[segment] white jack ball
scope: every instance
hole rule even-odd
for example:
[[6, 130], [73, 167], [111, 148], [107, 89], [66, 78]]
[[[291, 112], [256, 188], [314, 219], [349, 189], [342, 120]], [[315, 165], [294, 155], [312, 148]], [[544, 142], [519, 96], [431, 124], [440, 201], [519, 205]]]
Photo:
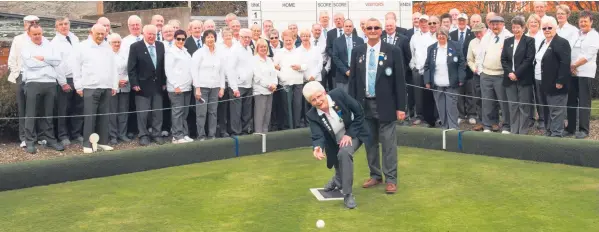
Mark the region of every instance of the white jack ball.
[[316, 223], [317, 228], [324, 228], [325, 224], [326, 223], [322, 220], [318, 220]]

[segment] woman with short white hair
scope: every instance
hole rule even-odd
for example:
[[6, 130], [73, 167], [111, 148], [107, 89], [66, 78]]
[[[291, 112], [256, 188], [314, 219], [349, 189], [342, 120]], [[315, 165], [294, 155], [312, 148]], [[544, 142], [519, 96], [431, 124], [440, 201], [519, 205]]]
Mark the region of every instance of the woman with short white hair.
[[541, 20], [541, 27], [545, 38], [536, 54], [534, 63], [535, 71], [535, 79], [541, 80], [541, 94], [540, 98], [544, 100], [548, 106], [544, 107], [546, 135], [553, 137], [563, 137], [564, 125], [564, 121], [566, 118], [566, 107], [568, 96], [568, 88], [571, 76], [570, 70], [571, 60], [571, 48], [568, 41], [557, 34], [557, 20], [551, 16], [547, 16]]
[[128, 118], [129, 102], [130, 84], [129, 84], [127, 67], [128, 55], [124, 49], [121, 49], [122, 39], [120, 35], [116, 33], [113, 33], [108, 36], [108, 41], [114, 53], [114, 57], [119, 81], [119, 88], [116, 95], [110, 97], [110, 113], [120, 113], [118, 114], [113, 114], [109, 115], [109, 145], [116, 145], [118, 141], [129, 142], [132, 140], [127, 137], [127, 124]]

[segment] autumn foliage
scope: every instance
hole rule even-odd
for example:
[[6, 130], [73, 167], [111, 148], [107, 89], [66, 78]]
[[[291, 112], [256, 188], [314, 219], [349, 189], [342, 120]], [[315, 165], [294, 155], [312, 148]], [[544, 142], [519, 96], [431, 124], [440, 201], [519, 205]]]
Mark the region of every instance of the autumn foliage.
[[[424, 13], [428, 15], [440, 15], [444, 13], [448, 13], [450, 9], [457, 8], [461, 12], [469, 15], [477, 13], [487, 13], [492, 11], [498, 13], [532, 12], [534, 10], [533, 5], [533, 1], [413, 1], [413, 12], [417, 12]], [[547, 12], [554, 12], [557, 5], [562, 4], [568, 5], [572, 11], [590, 10], [591, 11], [599, 11], [599, 2], [593, 1], [546, 1], [548, 6], [547, 7]]]

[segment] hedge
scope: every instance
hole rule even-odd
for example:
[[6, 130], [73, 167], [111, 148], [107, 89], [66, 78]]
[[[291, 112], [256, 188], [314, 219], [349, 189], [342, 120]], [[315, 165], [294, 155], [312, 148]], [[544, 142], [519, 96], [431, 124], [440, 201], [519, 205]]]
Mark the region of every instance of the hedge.
[[[8, 118], [17, 117], [18, 115], [16, 100], [16, 92], [15, 85], [11, 83], [7, 80], [7, 75], [4, 75], [0, 81], [0, 118]], [[6, 138], [14, 140], [19, 138], [13, 135], [18, 134], [18, 120], [0, 120], [0, 138]]]

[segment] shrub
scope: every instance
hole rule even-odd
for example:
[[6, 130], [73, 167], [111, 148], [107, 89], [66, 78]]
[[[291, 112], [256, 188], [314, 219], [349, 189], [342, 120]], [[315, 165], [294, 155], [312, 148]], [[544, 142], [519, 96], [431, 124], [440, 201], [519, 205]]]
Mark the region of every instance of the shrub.
[[[10, 117], [10, 118], [19, 116], [18, 115], [16, 100], [16, 92], [15, 85], [7, 80], [8, 74], [5, 67], [0, 67], [0, 76], [1, 77], [0, 84], [0, 118]], [[14, 134], [18, 134], [18, 120], [0, 120], [0, 138], [6, 138], [10, 137], [13, 139], [15, 138]]]

